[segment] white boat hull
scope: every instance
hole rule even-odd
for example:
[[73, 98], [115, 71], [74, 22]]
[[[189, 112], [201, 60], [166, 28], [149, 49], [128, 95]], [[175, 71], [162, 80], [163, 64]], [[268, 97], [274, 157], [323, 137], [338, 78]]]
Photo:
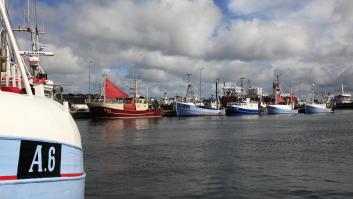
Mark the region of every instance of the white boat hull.
[[198, 107], [194, 104], [193, 103], [189, 103], [177, 102], [176, 105], [176, 109], [177, 115], [178, 117], [191, 116], [216, 116], [225, 115], [225, 110], [211, 109], [206, 108]]
[[84, 192], [85, 174], [83, 166], [83, 155], [80, 135], [77, 127], [69, 112], [60, 104], [53, 100], [43, 97], [39, 97], [35, 96], [31, 97], [19, 94], [6, 92], [0, 92], [0, 97], [1, 101], [0, 106], [1, 113], [0, 138], [0, 198], [70, 198], [84, 198]]
[[329, 108], [327, 108], [326, 104], [312, 104], [306, 103], [305, 106], [305, 113], [329, 113], [333, 112], [333, 110]]
[[298, 114], [298, 110], [294, 110], [290, 105], [268, 105], [266, 106], [267, 110], [267, 113], [270, 114]]

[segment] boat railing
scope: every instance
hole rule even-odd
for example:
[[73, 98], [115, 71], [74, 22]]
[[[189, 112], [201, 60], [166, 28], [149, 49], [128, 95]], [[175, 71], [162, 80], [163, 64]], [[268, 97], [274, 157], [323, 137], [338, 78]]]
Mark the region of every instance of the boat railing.
[[247, 105], [247, 103], [245, 102], [230, 102], [226, 104], [228, 105], [226, 106], [239, 105], [237, 106], [243, 105]]
[[111, 99], [107, 100], [106, 98], [106, 100], [102, 99], [87, 99], [86, 98], [85, 103], [109, 103], [120, 104], [124, 104], [125, 101], [121, 99]]

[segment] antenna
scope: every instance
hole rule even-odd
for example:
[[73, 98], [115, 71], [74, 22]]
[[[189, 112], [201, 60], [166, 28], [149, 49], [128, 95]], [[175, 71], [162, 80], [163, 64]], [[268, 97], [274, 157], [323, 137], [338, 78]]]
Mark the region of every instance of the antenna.
[[312, 103], [314, 103], [315, 99], [315, 83], [313, 83], [312, 86]]
[[216, 104], [217, 110], [219, 108], [218, 97], [218, 88], [219, 78], [217, 78], [216, 81], [216, 97], [215, 95], [216, 99]]
[[136, 73], [134, 75], [135, 77], [133, 81], [134, 83], [133, 84], [133, 88], [130, 88], [133, 92], [129, 94], [133, 94], [134, 98], [136, 99], [138, 96], [138, 84], [137, 86], [138, 82], [137, 76], [138, 77]]
[[200, 77], [199, 87], [200, 85], [199, 90], [199, 95], [201, 101], [202, 95], [202, 91], [201, 80], [202, 70], [206, 69], [201, 67], [198, 69], [200, 70], [200, 74], [199, 79]]
[[188, 76], [187, 77], [186, 82], [189, 83], [191, 79], [192, 74], [188, 73], [184, 75]]
[[276, 79], [275, 78], [276, 83], [279, 83], [279, 79], [280, 73], [276, 72], [275, 71], [274, 75]]
[[[30, 0], [27, 0], [27, 13], [26, 13], [25, 9], [24, 11], [25, 25], [26, 23], [28, 27], [29, 26], [30, 16]], [[27, 16], [25, 15], [27, 14]]]

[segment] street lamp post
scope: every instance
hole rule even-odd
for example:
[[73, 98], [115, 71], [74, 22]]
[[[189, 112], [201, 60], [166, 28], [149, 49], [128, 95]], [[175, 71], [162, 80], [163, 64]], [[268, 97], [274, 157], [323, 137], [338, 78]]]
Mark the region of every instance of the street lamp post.
[[91, 70], [90, 72], [91, 68], [91, 63], [93, 63], [93, 60], [90, 59], [87, 61], [89, 66], [88, 77], [89, 84], [88, 87], [89, 85], [88, 90], [88, 97], [89, 103], [91, 100], [91, 91], [90, 87], [91, 77], [91, 72], [90, 74]]

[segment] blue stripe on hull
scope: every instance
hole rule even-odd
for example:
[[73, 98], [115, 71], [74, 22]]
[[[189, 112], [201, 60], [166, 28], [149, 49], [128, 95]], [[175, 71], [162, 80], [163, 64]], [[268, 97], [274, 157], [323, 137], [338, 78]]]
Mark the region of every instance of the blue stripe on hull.
[[185, 104], [181, 104], [177, 103], [176, 106], [177, 117], [178, 116], [207, 116], [218, 115], [222, 115], [222, 110], [210, 109], [202, 108], [190, 105]]
[[290, 110], [277, 108], [271, 107], [267, 107], [267, 113], [270, 114], [297, 114], [298, 112], [298, 110]]
[[258, 114], [259, 112], [259, 110], [250, 109], [246, 109], [237, 107], [229, 107], [231, 108], [227, 108], [226, 111], [226, 115], [237, 115], [252, 114]]
[[47, 199], [60, 199], [65, 198], [80, 199], [84, 199], [84, 190], [85, 178], [81, 177], [77, 179], [67, 180], [61, 180], [55, 181], [54, 179], [50, 179], [46, 181], [46, 179], [36, 179], [31, 182], [27, 182], [30, 180], [17, 180], [17, 183], [0, 184], [0, 192], [1, 198], [9, 198], [20, 199], [24, 198]]
[[330, 109], [326, 108], [322, 108], [311, 106], [305, 105], [305, 113], [311, 114], [312, 113], [330, 113], [333, 111]]

